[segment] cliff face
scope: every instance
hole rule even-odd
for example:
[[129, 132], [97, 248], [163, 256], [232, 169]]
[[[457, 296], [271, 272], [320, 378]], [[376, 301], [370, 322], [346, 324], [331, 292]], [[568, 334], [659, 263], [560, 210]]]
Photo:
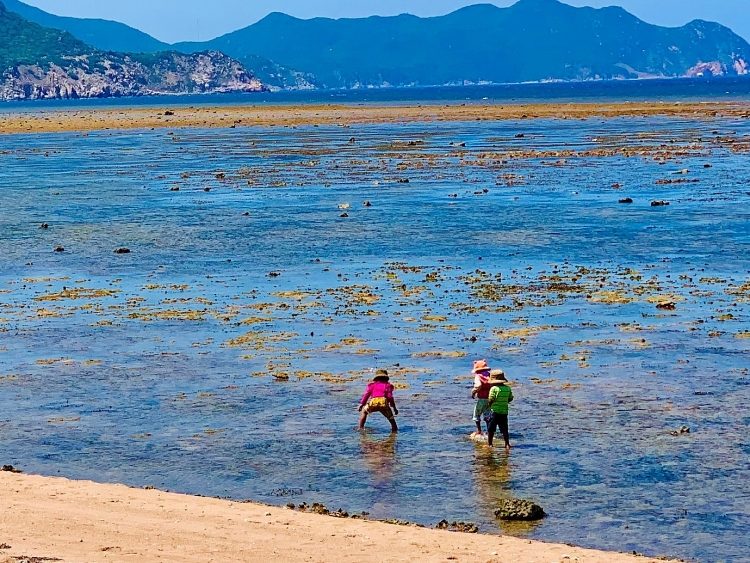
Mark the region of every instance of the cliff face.
[[227, 56], [217, 52], [210, 52], [188, 55], [171, 52], [155, 55], [152, 61], [139, 60], [133, 56], [110, 53], [73, 57], [60, 64], [18, 64], [5, 70], [0, 78], [0, 99], [6, 100], [72, 99], [177, 94], [243, 92], [254, 92], [266, 90], [265, 86], [248, 72], [241, 64]]
[[217, 51], [208, 51], [186, 55], [174, 51], [151, 54], [127, 54], [101, 51], [85, 44], [66, 32], [43, 27], [28, 21], [14, 13], [8, 12], [0, 1], [0, 37], [4, 37], [0, 49], [0, 100], [24, 100], [111, 97], [203, 93], [250, 92], [264, 91], [266, 87], [239, 62]]

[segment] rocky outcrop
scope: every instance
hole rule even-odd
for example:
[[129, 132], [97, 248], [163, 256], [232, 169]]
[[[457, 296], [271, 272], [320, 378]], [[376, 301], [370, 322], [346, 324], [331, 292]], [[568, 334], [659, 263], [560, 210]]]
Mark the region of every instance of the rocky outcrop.
[[133, 55], [95, 52], [87, 56], [70, 57], [61, 64], [38, 65], [19, 64], [5, 70], [0, 78], [0, 100], [74, 99], [179, 94], [242, 92], [254, 92], [266, 90], [265, 86], [237, 61], [219, 52], [210, 51], [189, 55], [172, 52], [150, 55]]
[[517, 499], [504, 499], [494, 514], [496, 518], [502, 520], [534, 521], [542, 519], [547, 515], [539, 505], [529, 501]]

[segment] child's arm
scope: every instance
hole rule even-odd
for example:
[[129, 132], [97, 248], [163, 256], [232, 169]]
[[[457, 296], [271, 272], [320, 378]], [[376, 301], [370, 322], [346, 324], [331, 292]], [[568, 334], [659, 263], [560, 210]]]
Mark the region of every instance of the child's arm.
[[388, 402], [393, 409], [394, 410], [394, 414], [398, 415], [398, 410], [396, 406], [394, 397], [393, 395], [394, 387], [393, 385], [389, 385], [386, 391], [386, 397]]
[[474, 384], [472, 389], [472, 393], [471, 395], [472, 399], [475, 399], [481, 387], [482, 382], [479, 376], [480, 375], [475, 375]]
[[509, 386], [509, 393], [508, 402], [510, 403], [513, 401], [514, 397], [512, 390]]

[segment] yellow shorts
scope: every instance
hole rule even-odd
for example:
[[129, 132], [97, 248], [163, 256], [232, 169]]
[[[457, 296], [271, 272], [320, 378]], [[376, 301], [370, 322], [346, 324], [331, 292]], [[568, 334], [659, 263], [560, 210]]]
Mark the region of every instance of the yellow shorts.
[[394, 419], [394, 415], [387, 401], [384, 397], [371, 398], [364, 410], [365, 413], [369, 415], [375, 412], [379, 412], [385, 416], [389, 421]]

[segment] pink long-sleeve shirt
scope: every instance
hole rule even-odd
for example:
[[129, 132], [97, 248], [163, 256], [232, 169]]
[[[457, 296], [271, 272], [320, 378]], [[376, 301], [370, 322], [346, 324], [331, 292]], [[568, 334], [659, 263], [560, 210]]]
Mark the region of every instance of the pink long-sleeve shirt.
[[476, 394], [477, 399], [488, 399], [490, 391], [492, 387], [488, 384], [489, 378], [489, 372], [479, 373], [475, 374], [473, 390]]
[[370, 398], [385, 397], [388, 403], [391, 407], [395, 408], [395, 401], [393, 395], [394, 387], [392, 384], [383, 382], [370, 382], [360, 402], [361, 405], [366, 405]]

